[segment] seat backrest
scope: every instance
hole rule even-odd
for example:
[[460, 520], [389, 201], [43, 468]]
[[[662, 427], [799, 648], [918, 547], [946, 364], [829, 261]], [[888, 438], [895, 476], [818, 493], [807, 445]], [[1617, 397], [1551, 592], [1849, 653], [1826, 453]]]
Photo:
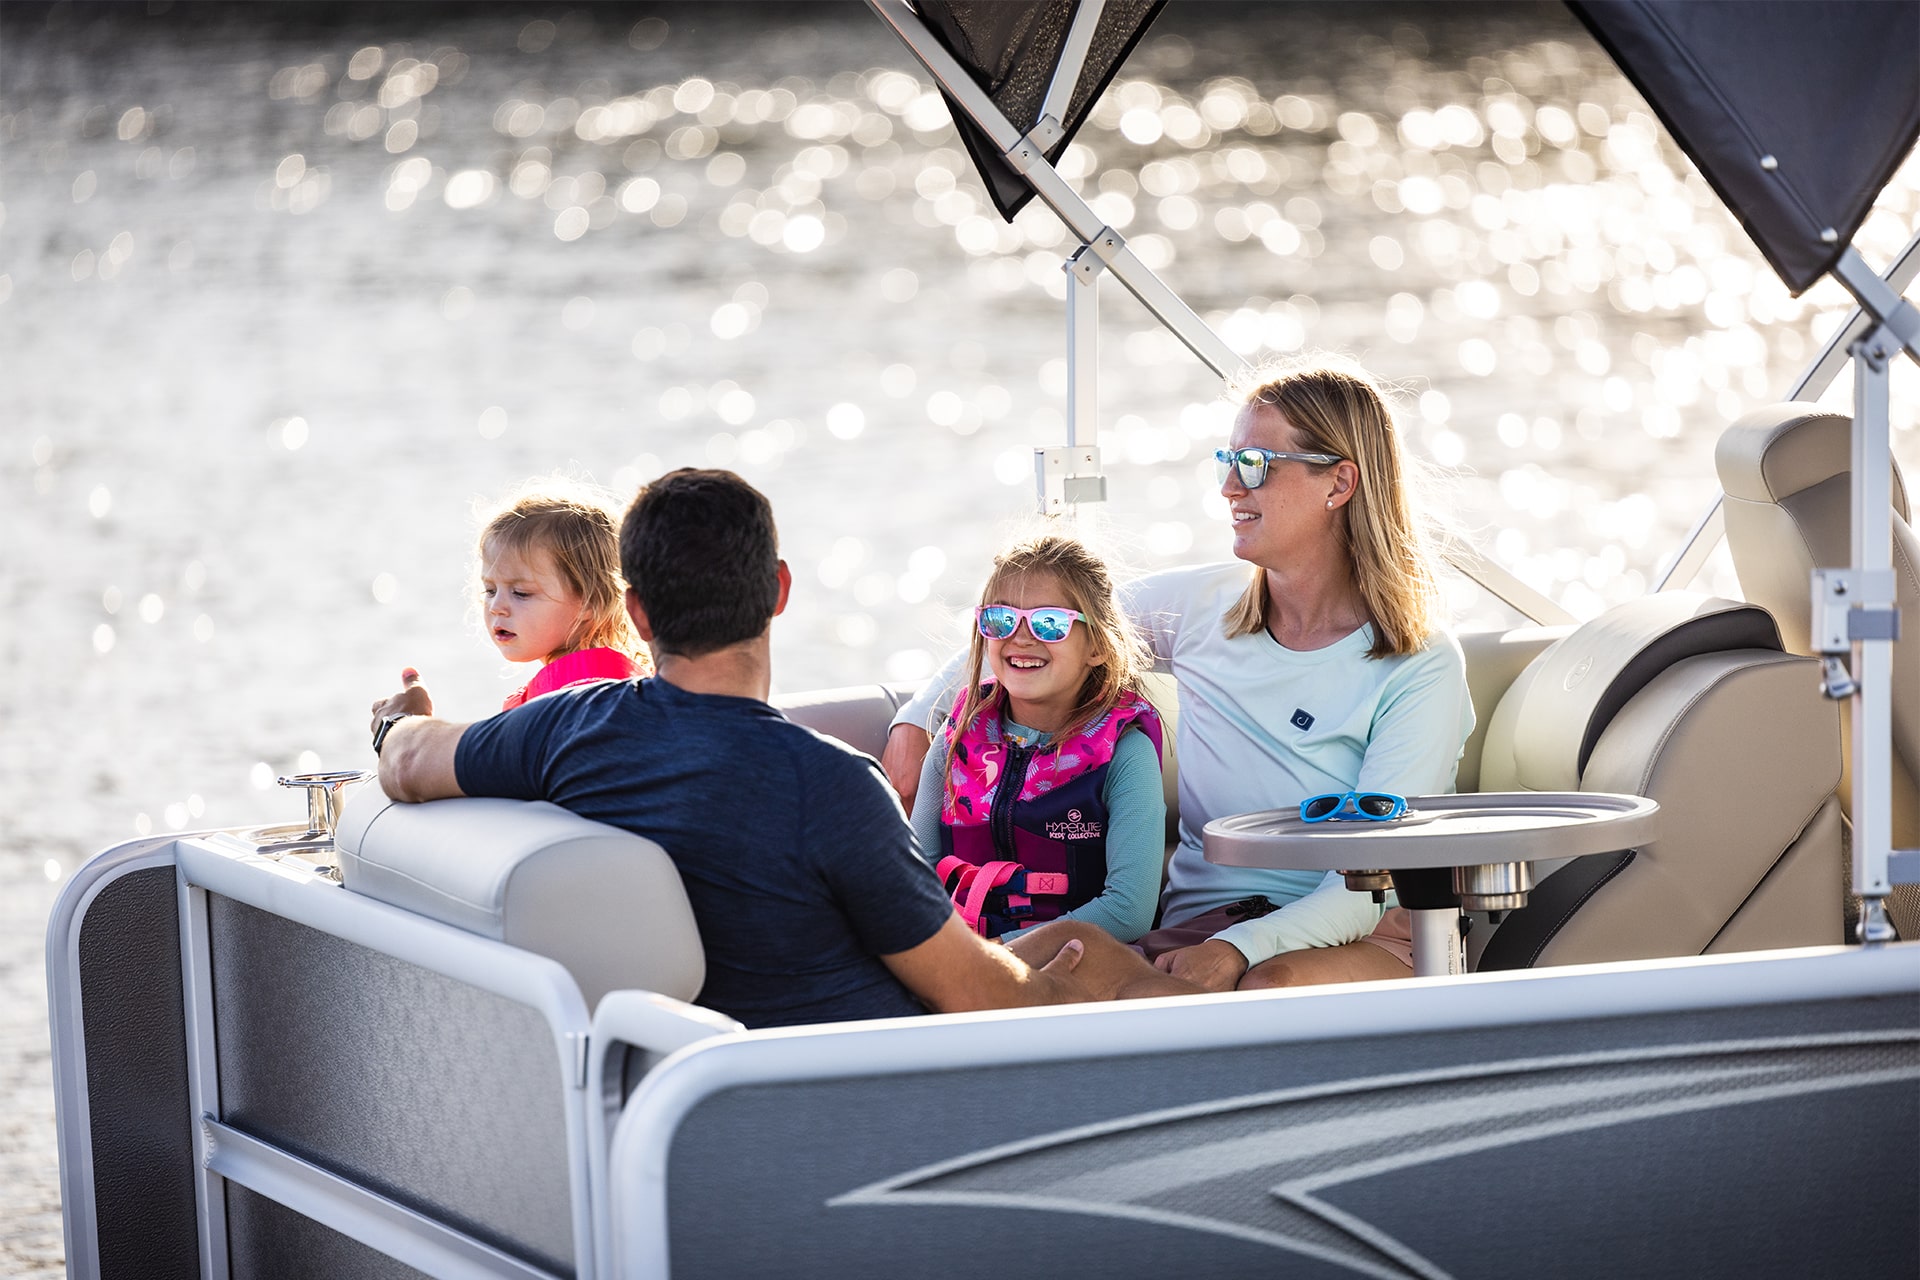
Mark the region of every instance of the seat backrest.
[[771, 703], [793, 721], [833, 738], [878, 759], [884, 750], [892, 717], [916, 692], [915, 685], [869, 684], [775, 696]]
[[[1715, 461], [1723, 491], [1727, 543], [1744, 595], [1774, 614], [1789, 652], [1810, 653], [1810, 573], [1816, 568], [1844, 567], [1851, 563], [1851, 419], [1807, 404], [1787, 403], [1756, 408], [1736, 421], [1718, 440]], [[1920, 848], [1920, 540], [1915, 537], [1907, 491], [1898, 467], [1890, 461], [1893, 526], [1891, 552], [1904, 627], [1893, 657], [1893, 845]], [[1840, 788], [1843, 804], [1851, 808], [1850, 769]], [[1913, 937], [1920, 914], [1910, 914], [1901, 935]]]
[[1528, 907], [1469, 940], [1470, 954], [1485, 969], [1697, 954], [1737, 941], [1746, 948], [1840, 941], [1839, 831], [1837, 819], [1824, 821], [1840, 771], [1838, 713], [1818, 692], [1816, 663], [1781, 653], [1777, 632], [1765, 611], [1748, 604], [1672, 591], [1631, 600], [1584, 624], [1543, 651], [1507, 691], [1492, 715], [1480, 764], [1479, 788], [1488, 791], [1595, 791], [1646, 795], [1661, 804], [1659, 838], [1642, 848], [1535, 867], [1537, 886]]
[[687, 896], [671, 858], [655, 842], [545, 802], [466, 798], [408, 804], [391, 801], [374, 782], [362, 787], [344, 809], [335, 837], [343, 885], [350, 890], [558, 961], [571, 972], [590, 1011], [609, 990], [644, 989], [692, 1002], [705, 980], [704, 953]]
[[1460, 633], [1457, 638], [1461, 645], [1475, 718], [1474, 727], [1465, 744], [1456, 775], [1456, 792], [1481, 791], [1481, 760], [1494, 711], [1512, 684], [1541, 652], [1573, 629], [1569, 626], [1540, 627], [1525, 626], [1503, 631], [1493, 630]]

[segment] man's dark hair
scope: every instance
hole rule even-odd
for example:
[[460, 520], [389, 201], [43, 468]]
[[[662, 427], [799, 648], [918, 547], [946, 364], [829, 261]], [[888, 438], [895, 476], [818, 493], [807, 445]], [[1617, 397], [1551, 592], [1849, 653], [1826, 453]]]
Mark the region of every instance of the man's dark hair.
[[779, 594], [777, 535], [768, 499], [739, 476], [726, 470], [677, 469], [641, 489], [623, 517], [619, 538], [621, 571], [645, 611], [659, 652], [695, 658], [764, 633], [774, 615]]

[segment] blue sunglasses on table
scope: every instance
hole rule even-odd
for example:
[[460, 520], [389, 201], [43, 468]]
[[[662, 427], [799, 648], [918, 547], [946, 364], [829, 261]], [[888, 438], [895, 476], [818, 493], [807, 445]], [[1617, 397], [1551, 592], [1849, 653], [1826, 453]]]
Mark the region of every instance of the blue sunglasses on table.
[[1318, 822], [1336, 820], [1388, 821], [1399, 817], [1406, 811], [1407, 803], [1404, 797], [1391, 793], [1350, 791], [1345, 793], [1328, 793], [1310, 797], [1300, 803], [1300, 815], [1303, 822]]
[[1241, 484], [1249, 490], [1259, 488], [1267, 477], [1270, 463], [1275, 460], [1292, 460], [1318, 465], [1330, 465], [1344, 460], [1338, 456], [1325, 453], [1276, 451], [1255, 447], [1236, 449], [1217, 449], [1215, 453], [1217, 483], [1224, 485], [1230, 473], [1237, 472]]
[[1075, 610], [1058, 607], [1045, 607], [1021, 609], [1003, 605], [984, 605], [976, 608], [976, 624], [981, 635], [991, 640], [1005, 640], [1013, 636], [1021, 621], [1025, 620], [1033, 637], [1046, 644], [1058, 644], [1068, 637], [1073, 623], [1084, 616]]

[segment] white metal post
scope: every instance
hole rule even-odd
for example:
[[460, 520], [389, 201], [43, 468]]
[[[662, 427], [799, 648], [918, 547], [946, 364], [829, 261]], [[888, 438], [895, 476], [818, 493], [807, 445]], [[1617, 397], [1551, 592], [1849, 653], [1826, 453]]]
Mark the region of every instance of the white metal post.
[[[1892, 940], [1894, 933], [1884, 913], [1884, 897], [1891, 891], [1888, 863], [1891, 847], [1891, 708], [1892, 636], [1872, 627], [1868, 636], [1852, 638], [1852, 750], [1853, 888], [1863, 899], [1859, 940], [1870, 944]], [[1898, 347], [1884, 327], [1876, 327], [1854, 345], [1855, 402], [1851, 466], [1851, 560], [1860, 585], [1853, 613], [1893, 610], [1895, 601], [1891, 567], [1889, 393], [1888, 362]]]
[[1098, 427], [1098, 332], [1099, 280], [1104, 264], [1084, 245], [1064, 266], [1067, 278], [1068, 382], [1067, 444], [1071, 447], [1096, 442]]
[[1063, 265], [1068, 279], [1067, 313], [1068, 405], [1066, 446], [1035, 450], [1038, 511], [1049, 516], [1066, 514], [1080, 503], [1105, 500], [1105, 480], [1101, 473], [1099, 451], [1095, 443], [1098, 431], [1098, 287], [1105, 263], [1095, 245], [1085, 245]]
[[[1849, 642], [1853, 664], [1853, 886], [1863, 899], [1859, 939], [1870, 944], [1891, 940], [1895, 934], [1885, 916], [1884, 899], [1894, 882], [1891, 842], [1891, 706], [1892, 646], [1900, 624], [1892, 562], [1891, 472], [1889, 426], [1889, 364], [1903, 349], [1920, 361], [1920, 312], [1849, 246], [1832, 270], [1876, 323], [1850, 347], [1856, 384], [1851, 463], [1851, 567], [1841, 576], [1825, 570], [1823, 583], [1830, 598], [1849, 591], [1843, 637]], [[1842, 635], [1839, 600], [1834, 600], [1818, 636], [1831, 652]], [[1824, 573], [1815, 571], [1815, 599], [1819, 600]]]
[[1084, 64], [1103, 12], [1105, 0], [1079, 0], [1068, 34], [1044, 99], [1040, 114], [1042, 120], [1051, 120], [1058, 126], [1063, 126], [1070, 108], [1073, 94], [1078, 86]]

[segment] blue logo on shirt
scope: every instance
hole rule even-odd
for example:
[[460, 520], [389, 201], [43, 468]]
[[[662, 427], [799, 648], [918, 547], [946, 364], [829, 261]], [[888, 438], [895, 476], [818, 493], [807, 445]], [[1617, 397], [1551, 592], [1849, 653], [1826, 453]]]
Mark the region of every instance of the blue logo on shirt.
[[1316, 718], [1303, 709], [1296, 709], [1292, 715], [1291, 722], [1295, 727], [1303, 731], [1311, 728]]

